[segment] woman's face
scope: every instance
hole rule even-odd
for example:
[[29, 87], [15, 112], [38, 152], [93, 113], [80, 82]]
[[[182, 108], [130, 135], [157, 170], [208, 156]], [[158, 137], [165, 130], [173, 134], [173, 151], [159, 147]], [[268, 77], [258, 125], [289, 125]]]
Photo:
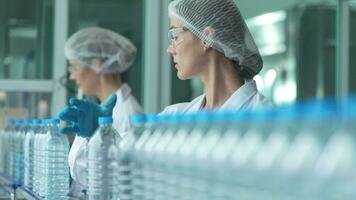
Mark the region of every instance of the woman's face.
[[70, 61], [69, 59], [70, 67], [69, 69], [70, 73], [70, 80], [74, 80], [79, 88], [80, 88], [85, 95], [96, 95], [100, 87], [99, 74], [90, 68], [86, 66], [85, 66], [77, 60], [73, 59], [71, 59]]
[[171, 44], [167, 49], [167, 52], [173, 57], [173, 61], [177, 70], [177, 75], [179, 79], [184, 80], [192, 78], [200, 75], [204, 69], [204, 66], [206, 66], [206, 59], [204, 59], [206, 55], [204, 48], [204, 43], [200, 39], [187, 29], [185, 28], [183, 23], [173, 17], [171, 20], [171, 29], [170, 27], [171, 39], [172, 39]]

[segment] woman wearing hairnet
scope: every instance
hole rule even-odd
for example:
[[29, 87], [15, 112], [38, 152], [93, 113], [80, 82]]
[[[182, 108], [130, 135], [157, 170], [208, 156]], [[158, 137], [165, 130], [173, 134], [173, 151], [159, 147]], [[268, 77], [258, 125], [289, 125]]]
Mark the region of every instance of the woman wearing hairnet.
[[86, 146], [91, 137], [98, 125], [97, 119], [101, 116], [108, 115], [113, 116], [114, 122], [114, 128], [119, 132], [121, 136], [131, 128], [129, 117], [133, 114], [142, 113], [142, 109], [132, 94], [129, 86], [121, 80], [120, 74], [124, 72], [131, 66], [135, 59], [136, 55], [136, 48], [129, 40], [119, 34], [109, 30], [101, 28], [87, 28], [79, 31], [70, 37], [65, 44], [65, 54], [70, 64], [70, 79], [75, 80], [78, 86], [85, 95], [94, 95], [98, 97], [103, 104], [99, 105], [86, 100], [71, 99], [69, 104], [59, 115], [61, 120], [72, 122], [71, 125], [61, 129], [61, 133], [68, 134], [77, 133], [70, 151], [69, 158], [70, 169], [74, 184], [72, 184], [71, 195], [75, 197], [79, 195], [81, 190], [85, 188], [86, 184]]
[[[169, 32], [171, 43], [167, 50], [172, 55], [177, 71], [178, 77], [183, 80], [196, 77], [203, 81], [205, 88], [205, 93], [188, 103], [183, 103], [169, 106], [161, 113], [190, 112], [196, 112], [200, 110], [230, 110], [253, 109], [263, 106], [270, 106], [271, 104], [265, 97], [258, 93], [255, 81], [251, 80], [255, 75], [259, 73], [262, 67], [262, 60], [252, 37], [239, 10], [233, 0], [173, 0], [169, 6], [169, 13], [171, 20], [171, 28]], [[92, 118], [97, 119], [98, 113], [110, 112], [110, 109], [93, 109], [97, 112], [88, 112], [84, 119], [78, 122], [79, 126], [83, 125]], [[93, 105], [91, 107], [95, 108], [97, 106]]]
[[162, 113], [187, 112], [195, 112], [203, 109], [210, 110], [225, 110], [254, 109], [258, 107], [271, 104], [265, 97], [258, 93], [255, 81], [251, 79], [260, 72], [263, 63], [253, 39], [238, 8], [233, 0], [175, 0], [169, 4], [169, 14], [171, 21], [171, 27], [169, 31], [169, 36], [171, 40], [171, 44], [166, 51], [172, 55], [178, 77], [183, 80], [195, 77], [199, 78], [204, 84], [205, 90], [204, 94], [198, 97], [189, 103], [185, 103], [168, 106]]

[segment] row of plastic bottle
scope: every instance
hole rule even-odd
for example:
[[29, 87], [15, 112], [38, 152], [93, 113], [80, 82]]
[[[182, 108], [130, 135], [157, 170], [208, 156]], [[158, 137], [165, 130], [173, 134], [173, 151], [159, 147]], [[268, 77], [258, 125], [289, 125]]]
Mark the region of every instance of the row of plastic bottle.
[[59, 133], [60, 120], [56, 119], [47, 119], [43, 120], [9, 120], [7, 125], [0, 135], [1, 166], [0, 173], [9, 180], [14, 188], [18, 187], [22, 187], [31, 192], [40, 199], [67, 199], [67, 195], [69, 190], [69, 172], [68, 161], [69, 143], [67, 137]]
[[[167, 115], [140, 115], [131, 117], [135, 126], [133, 132], [122, 137], [112, 128], [112, 117], [99, 118], [99, 128], [89, 141], [87, 149], [87, 196], [89, 200], [100, 199], [124, 200], [135, 199], [272, 199], [355, 199], [356, 149], [355, 127], [356, 117], [356, 102], [351, 101], [343, 104], [324, 102], [316, 102], [295, 106], [249, 112], [223, 112]], [[64, 199], [68, 186], [68, 168], [67, 164], [68, 142], [66, 138], [58, 133], [59, 120], [33, 121], [32, 125], [15, 122], [10, 123], [1, 136], [1, 148], [6, 150], [3, 158], [6, 164], [3, 172], [17, 183], [22, 183], [41, 197], [56, 199]], [[31, 170], [31, 153], [31, 141], [33, 141], [33, 176], [31, 185], [31, 177], [27, 170]]]
[[[0, 137], [1, 146], [0, 151], [1, 175], [12, 181], [13, 187], [23, 187], [39, 199], [51, 199], [55, 200], [68, 199], [69, 185], [69, 173], [68, 162], [69, 144], [66, 136], [59, 133], [59, 125], [60, 121], [56, 119], [48, 120], [9, 120], [7, 127], [1, 132]], [[88, 160], [87, 165], [88, 175], [87, 179], [88, 183], [87, 193], [88, 199], [96, 200], [101, 199], [113, 199], [117, 200], [119, 196], [118, 183], [119, 185], [118, 172], [119, 145], [121, 141], [121, 137], [112, 126], [113, 119], [110, 117], [100, 117], [99, 122], [100, 126], [88, 143], [88, 147], [87, 156]]]
[[130, 199], [156, 200], [163, 199], [271, 199], [281, 199], [285, 200], [294, 199], [356, 199], [356, 134], [356, 102], [350, 102], [343, 104], [314, 102], [303, 105], [250, 112], [201, 113], [193, 114], [133, 116], [132, 121], [136, 126], [133, 134], [120, 142], [119, 149], [118, 179], [119, 183], [117, 189], [121, 200]]
[[356, 102], [339, 105], [332, 103], [319, 103], [265, 110], [256, 112], [232, 112], [135, 116], [131, 118], [135, 126], [134, 132], [122, 138], [111, 126], [112, 118], [99, 118], [100, 127], [88, 143], [88, 199], [119, 199], [123, 200], [140, 199], [271, 199], [355, 199], [356, 147], [355, 129], [356, 115]]

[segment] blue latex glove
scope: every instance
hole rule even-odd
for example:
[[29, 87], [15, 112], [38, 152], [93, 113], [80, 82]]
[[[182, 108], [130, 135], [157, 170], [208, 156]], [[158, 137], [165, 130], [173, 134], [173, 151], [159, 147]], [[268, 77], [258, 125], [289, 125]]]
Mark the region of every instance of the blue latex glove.
[[116, 95], [114, 94], [108, 98], [108, 99], [104, 104], [100, 105], [87, 100], [81, 100], [74, 98], [70, 99], [70, 103], [60, 114], [59, 112], [59, 117], [61, 120], [71, 122], [71, 124], [60, 129], [60, 132], [64, 134], [72, 134], [74, 133], [79, 136], [84, 137], [91, 137], [94, 133], [98, 126], [98, 118], [102, 116], [112, 116], [112, 111], [116, 103]]

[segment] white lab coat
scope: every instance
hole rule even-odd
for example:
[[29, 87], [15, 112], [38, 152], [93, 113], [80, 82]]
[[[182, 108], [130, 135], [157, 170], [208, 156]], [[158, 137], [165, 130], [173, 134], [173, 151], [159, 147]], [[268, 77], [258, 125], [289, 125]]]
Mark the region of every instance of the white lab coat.
[[[220, 111], [227, 110], [254, 110], [260, 107], [272, 106], [272, 103], [265, 97], [258, 92], [256, 84], [257, 83], [253, 80], [248, 81], [233, 93], [229, 99], [220, 107], [216, 109]], [[203, 103], [205, 99], [205, 93], [192, 101], [188, 103], [181, 103], [172, 105], [165, 108], [161, 113], [162, 114], [187, 113], [192, 112], [197, 112], [202, 109]]]
[[[139, 104], [135, 98], [131, 93], [131, 88], [127, 84], [123, 84], [117, 92], [116, 91], [117, 98], [115, 106], [113, 109], [113, 127], [117, 130], [121, 137], [125, 137], [125, 134], [131, 130], [132, 126], [130, 122], [130, 116], [134, 114], [138, 114], [143, 113], [142, 107]], [[78, 197], [80, 194], [82, 189], [86, 189], [85, 188], [87, 181], [87, 161], [86, 157], [87, 149], [87, 145], [90, 139], [76, 136], [71, 148], [69, 155], [69, 160], [70, 172], [74, 182], [71, 187], [70, 196], [74, 197]]]

